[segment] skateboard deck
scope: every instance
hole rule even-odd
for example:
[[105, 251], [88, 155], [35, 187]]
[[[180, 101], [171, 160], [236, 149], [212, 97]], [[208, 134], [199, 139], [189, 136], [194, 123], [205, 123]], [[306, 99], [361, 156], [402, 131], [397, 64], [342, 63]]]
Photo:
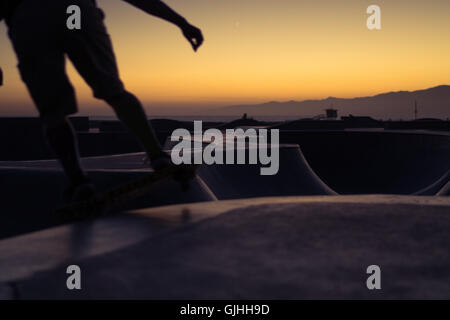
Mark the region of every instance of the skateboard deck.
[[173, 179], [179, 183], [183, 191], [187, 191], [189, 187], [189, 183], [196, 175], [197, 166], [193, 165], [180, 165], [178, 166], [172, 166], [163, 170], [146, 174], [136, 179], [113, 188], [107, 191], [99, 193], [89, 200], [72, 203], [56, 210], [56, 215], [65, 220], [77, 220], [105, 215], [111, 212], [111, 210], [117, 207], [152, 191], [162, 184]]

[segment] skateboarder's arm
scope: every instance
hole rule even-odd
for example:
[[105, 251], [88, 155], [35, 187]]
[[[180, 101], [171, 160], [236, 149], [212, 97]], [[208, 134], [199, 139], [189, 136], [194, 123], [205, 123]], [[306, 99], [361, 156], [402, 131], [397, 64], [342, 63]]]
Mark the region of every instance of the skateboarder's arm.
[[180, 15], [163, 2], [159, 0], [123, 0], [129, 3], [149, 14], [156, 16], [172, 23], [176, 25], [182, 29], [188, 23], [185, 18]]
[[184, 35], [191, 44], [194, 50], [197, 50], [199, 46], [203, 43], [203, 37], [201, 31], [193, 25], [189, 24], [187, 20], [176, 12], [163, 2], [159, 0], [123, 0], [129, 3], [138, 8], [151, 15], [158, 17], [174, 24], [182, 30]]

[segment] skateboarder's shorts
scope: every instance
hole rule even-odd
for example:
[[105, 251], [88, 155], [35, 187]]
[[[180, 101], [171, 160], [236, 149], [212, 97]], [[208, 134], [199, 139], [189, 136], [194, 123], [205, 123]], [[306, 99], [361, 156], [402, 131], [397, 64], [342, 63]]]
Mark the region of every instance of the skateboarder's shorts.
[[[18, 66], [22, 79], [25, 83], [33, 100], [42, 116], [68, 115], [77, 112], [77, 107], [74, 90], [66, 74], [65, 57], [69, 58], [79, 73], [91, 88], [95, 97], [101, 99], [107, 99], [121, 94], [125, 89], [120, 79], [112, 44], [103, 21], [104, 15], [92, 0], [23, 0], [14, 13], [9, 22], [9, 36], [12, 42], [19, 62]], [[78, 5], [81, 10], [81, 30], [68, 30], [66, 23], [69, 16], [66, 12], [69, 5]]]

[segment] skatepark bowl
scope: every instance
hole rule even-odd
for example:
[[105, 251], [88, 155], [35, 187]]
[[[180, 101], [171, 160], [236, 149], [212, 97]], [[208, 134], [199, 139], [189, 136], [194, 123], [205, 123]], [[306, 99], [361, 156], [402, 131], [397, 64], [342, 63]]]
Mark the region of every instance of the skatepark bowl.
[[[364, 130], [310, 131], [280, 130], [279, 173], [273, 176], [260, 176], [261, 165], [202, 165], [187, 192], [183, 192], [178, 183], [169, 180], [153, 192], [118, 207], [115, 215], [74, 223], [63, 223], [53, 212], [62, 205], [61, 193], [65, 186], [65, 178], [56, 160], [0, 161], [0, 186], [2, 194], [2, 208], [0, 217], [0, 299], [79, 299], [94, 298], [217, 299], [374, 298], [450, 298], [450, 234], [450, 204], [449, 191], [450, 135], [445, 133]], [[82, 158], [83, 165], [100, 191], [151, 172], [141, 152]], [[70, 264], [82, 265], [86, 287], [78, 292], [66, 290], [65, 268]], [[383, 290], [379, 292], [368, 291], [365, 284], [368, 265], [379, 265], [383, 271]]]
[[450, 168], [450, 133], [441, 133], [420, 131], [352, 130], [328, 131], [286, 131], [280, 130], [280, 143], [298, 144], [312, 169], [330, 188], [341, 194], [412, 194], [425, 189], [442, 178], [449, 182], [448, 172]]

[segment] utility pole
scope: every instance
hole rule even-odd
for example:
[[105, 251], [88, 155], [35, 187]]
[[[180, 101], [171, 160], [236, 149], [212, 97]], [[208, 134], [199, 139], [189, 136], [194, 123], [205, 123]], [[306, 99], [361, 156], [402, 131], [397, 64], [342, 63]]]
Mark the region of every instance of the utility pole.
[[414, 115], [414, 119], [417, 120], [418, 112], [417, 100], [415, 100], [415, 104]]

